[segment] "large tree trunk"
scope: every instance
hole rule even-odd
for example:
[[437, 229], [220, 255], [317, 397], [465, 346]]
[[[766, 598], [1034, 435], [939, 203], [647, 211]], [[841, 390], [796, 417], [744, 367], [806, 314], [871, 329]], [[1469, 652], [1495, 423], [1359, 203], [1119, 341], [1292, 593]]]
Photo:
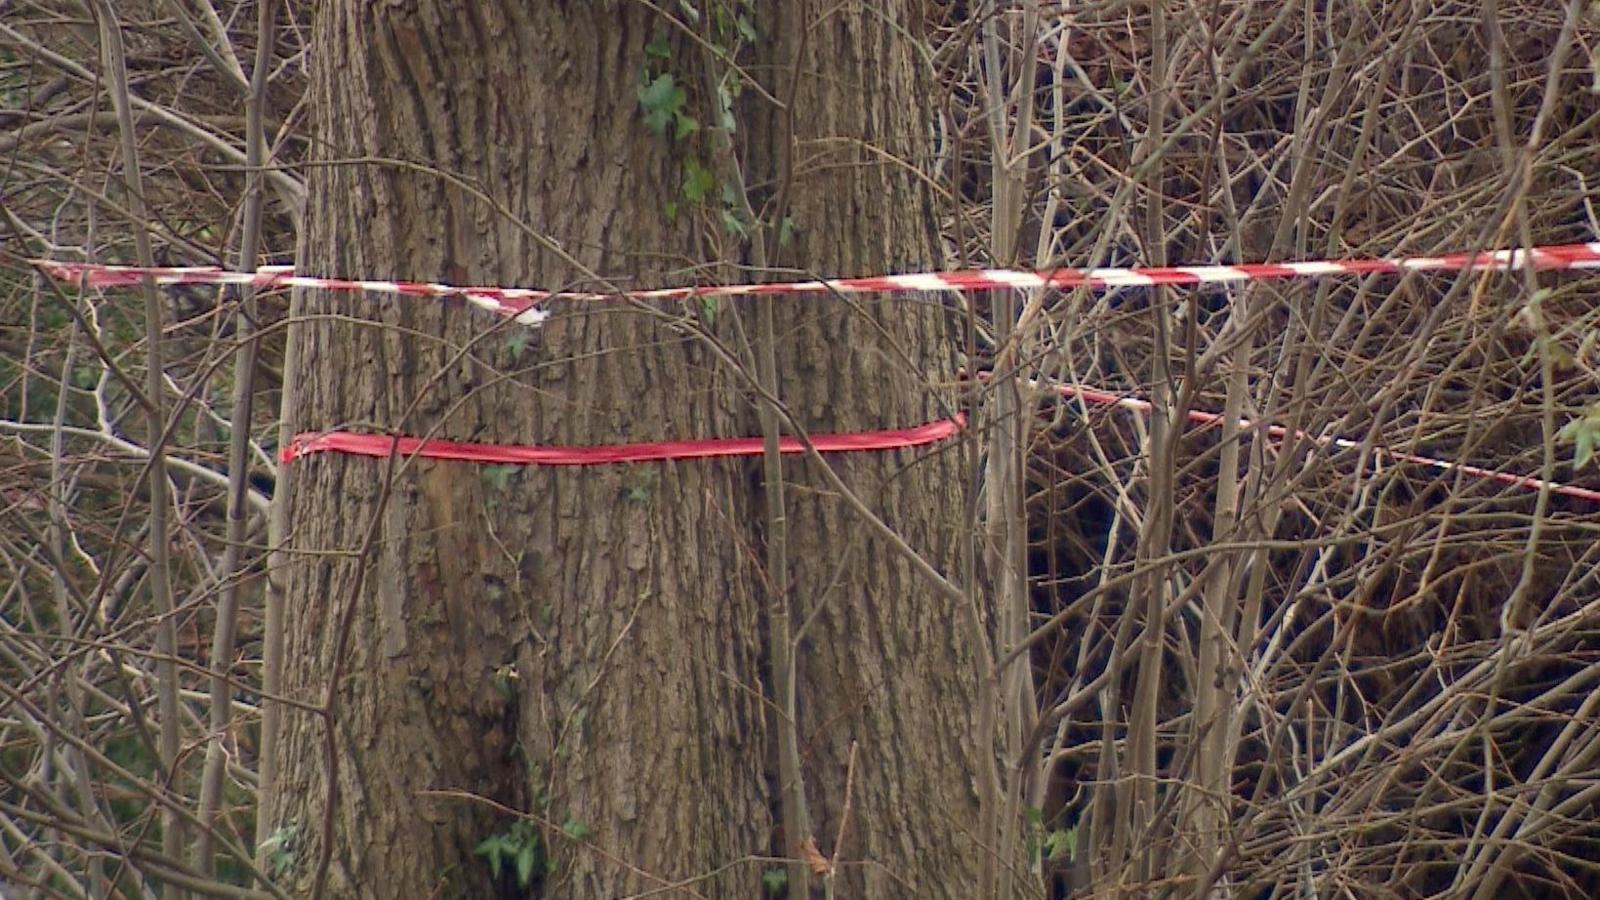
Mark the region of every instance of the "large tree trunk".
[[[313, 704], [335, 696], [332, 754], [323, 717], [293, 711], [282, 732], [282, 778], [267, 798], [296, 889], [310, 888], [325, 853], [334, 896], [480, 896], [493, 890], [476, 846], [514, 821], [495, 803], [539, 816], [550, 861], [542, 896], [615, 897], [675, 884], [708, 897], [759, 897], [765, 856], [782, 852], [770, 692], [760, 462], [711, 461], [515, 471], [421, 460], [397, 465], [329, 454], [297, 463], [285, 692]], [[471, 283], [569, 284], [586, 269], [641, 286], [684, 282], [686, 266], [731, 256], [713, 247], [734, 243], [680, 196], [684, 160], [707, 136], [675, 142], [644, 127], [636, 94], [652, 40], [666, 40], [685, 82], [702, 72], [698, 46], [643, 4], [480, 2], [327, 0], [316, 23], [312, 104], [321, 163], [312, 169], [301, 271]], [[975, 896], [978, 861], [976, 702], [972, 640], [958, 611], [837, 496], [814, 463], [788, 460], [788, 596], [799, 620], [817, 613], [799, 649], [799, 738], [815, 840], [829, 854], [847, 801], [841, 896]], [[460, 303], [322, 295], [307, 300], [296, 429], [373, 428], [486, 442], [583, 444], [758, 433], [758, 408], [745, 382], [692, 331], [696, 327], [738, 350], [756, 331], [749, 306], [552, 303], [552, 320], [530, 333]], [[937, 264], [937, 242], [925, 189], [907, 169], [926, 156], [926, 70], [904, 30], [919, 24], [902, 3], [864, 7], [790, 3], [748, 66], [777, 94], [799, 49], [792, 240], [783, 258], [811, 270], [845, 274]], [[778, 306], [778, 365], [783, 400], [809, 431], [901, 427], [946, 415], [954, 366], [946, 317], [935, 305], [803, 298]], [[966, 491], [955, 452], [830, 457], [851, 489], [941, 571], [960, 559]], [[751, 106], [737, 138], [752, 185], [779, 174], [778, 113]], [[852, 741], [858, 746], [848, 801], [845, 777]]]

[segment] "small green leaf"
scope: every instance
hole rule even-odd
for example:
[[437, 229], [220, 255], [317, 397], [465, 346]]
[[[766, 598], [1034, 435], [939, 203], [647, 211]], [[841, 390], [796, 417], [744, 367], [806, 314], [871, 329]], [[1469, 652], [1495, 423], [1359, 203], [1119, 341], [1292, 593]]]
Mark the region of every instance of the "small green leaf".
[[752, 20], [748, 15], [742, 13], [737, 16], [736, 22], [737, 28], [741, 36], [748, 42], [755, 42], [758, 38], [758, 33]]
[[592, 830], [582, 821], [570, 816], [562, 826], [564, 833], [574, 840], [581, 841], [586, 839], [592, 835]]
[[671, 48], [665, 37], [658, 37], [650, 43], [646, 45], [644, 49], [647, 55], [654, 58], [665, 60], [671, 58]]
[[496, 834], [491, 836], [480, 843], [475, 849], [475, 855], [485, 857], [491, 869], [492, 878], [498, 880], [500, 876], [500, 870], [501, 858], [504, 851], [505, 835]]
[[677, 85], [671, 73], [664, 73], [651, 79], [646, 72], [645, 80], [638, 90], [638, 99], [643, 110], [646, 127], [658, 135], [664, 135], [669, 125], [680, 117], [680, 112], [687, 99], [685, 91]]
[[506, 346], [510, 351], [514, 359], [520, 359], [531, 339], [531, 331], [524, 329], [518, 329], [507, 335]]
[[677, 113], [675, 119], [675, 126], [674, 138], [680, 140], [694, 133], [699, 130], [700, 126], [699, 122], [693, 117], [681, 113]]
[[678, 202], [669, 200], [664, 205], [665, 214], [669, 223], [675, 223], [677, 219], [679, 211]]
[[482, 468], [482, 476], [486, 484], [490, 486], [492, 490], [498, 493], [506, 491], [510, 484], [513, 476], [517, 473], [519, 467], [512, 465], [493, 465]]
[[1040, 808], [1029, 806], [1024, 809], [1025, 820], [1032, 825], [1041, 825], [1043, 820], [1043, 813]]
[[515, 858], [517, 883], [519, 887], [526, 888], [531, 886], [534, 866], [536, 862], [536, 844], [532, 842], [526, 842], [520, 847]]
[[684, 162], [684, 177], [682, 192], [685, 198], [692, 203], [698, 203], [704, 200], [715, 186], [715, 178], [713, 173], [696, 159], [692, 157]]
[[733, 113], [733, 103], [740, 87], [738, 80], [734, 76], [732, 89], [729, 85], [729, 79], [725, 78], [719, 81], [717, 89], [718, 97], [718, 106], [717, 115], [719, 127], [730, 134], [734, 133], [736, 129], [736, 123]]
[[665, 135], [667, 127], [671, 120], [671, 114], [660, 110], [655, 110], [646, 112], [644, 119], [646, 127], [653, 133], [659, 136]]
[[787, 870], [783, 868], [769, 868], [763, 872], [762, 877], [763, 887], [767, 894], [775, 896], [783, 891], [787, 886]]
[[1582, 469], [1594, 459], [1595, 451], [1600, 445], [1600, 405], [1591, 409], [1584, 415], [1568, 421], [1556, 434], [1556, 442], [1564, 444], [1569, 443], [1574, 446], [1574, 456], [1573, 465], [1575, 469]]
[[274, 877], [281, 877], [290, 871], [295, 861], [295, 848], [297, 841], [297, 829], [293, 826], [284, 826], [277, 829], [262, 842], [260, 850], [265, 854], [268, 874]]
[[671, 105], [675, 92], [680, 92], [671, 73], [663, 73], [651, 79], [646, 75], [645, 82], [638, 91], [639, 102], [647, 110], [672, 110]]
[[1562, 344], [1552, 341], [1548, 347], [1552, 366], [1558, 371], [1568, 371], [1576, 367], [1577, 359], [1575, 355]]
[[792, 243], [796, 229], [793, 218], [785, 217], [780, 225], [779, 232], [779, 246], [786, 246]]
[[1075, 858], [1076, 849], [1077, 827], [1069, 829], [1051, 831], [1046, 837], [1045, 843], [1046, 857], [1051, 860], [1065, 859], [1070, 862]]
[[46, 311], [42, 317], [43, 324], [48, 329], [55, 329], [63, 327], [70, 321], [70, 316], [64, 311], [53, 307]]

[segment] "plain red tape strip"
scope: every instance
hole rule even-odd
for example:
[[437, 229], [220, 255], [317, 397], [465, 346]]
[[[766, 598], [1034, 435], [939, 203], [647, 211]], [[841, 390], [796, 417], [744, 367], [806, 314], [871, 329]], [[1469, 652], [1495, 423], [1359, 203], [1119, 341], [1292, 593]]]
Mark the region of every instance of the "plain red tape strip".
[[[280, 461], [287, 463], [316, 453], [333, 452], [380, 458], [396, 455], [487, 464], [574, 466], [761, 455], [765, 444], [760, 437], [653, 442], [579, 447], [486, 444], [336, 431], [300, 434], [279, 452]], [[928, 445], [952, 437], [965, 427], [964, 413], [954, 417], [907, 429], [812, 435], [811, 444], [820, 452], [879, 451]], [[791, 455], [806, 452], [806, 446], [793, 436], [780, 437], [780, 452]]]

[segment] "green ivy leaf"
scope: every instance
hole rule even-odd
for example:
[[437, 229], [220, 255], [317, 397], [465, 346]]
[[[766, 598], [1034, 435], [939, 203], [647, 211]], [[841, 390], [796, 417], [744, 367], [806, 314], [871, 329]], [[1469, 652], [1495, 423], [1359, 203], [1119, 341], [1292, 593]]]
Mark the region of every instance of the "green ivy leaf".
[[647, 110], [671, 109], [670, 105], [675, 92], [680, 92], [671, 73], [663, 73], [650, 80], [646, 74], [645, 82], [638, 91], [639, 102]]
[[504, 835], [497, 834], [491, 836], [478, 844], [475, 850], [475, 855], [485, 857], [491, 869], [492, 879], [499, 880], [501, 860], [506, 840]]
[[729, 233], [740, 238], [748, 238], [748, 229], [744, 222], [735, 214], [730, 210], [725, 209], [721, 211], [721, 216], [724, 226]]
[[1569, 443], [1574, 446], [1573, 468], [1581, 470], [1594, 459], [1596, 447], [1600, 447], [1600, 406], [1596, 406], [1582, 416], [1568, 421], [1557, 433], [1556, 438], [1559, 443], [1565, 444]]
[[674, 139], [681, 140], [698, 131], [700, 127], [699, 122], [693, 117], [678, 112], [675, 116], [675, 124]]
[[691, 158], [684, 162], [684, 179], [682, 189], [683, 196], [691, 203], [697, 203], [702, 202], [715, 186], [715, 175], [697, 159]]
[[671, 114], [658, 110], [647, 111], [644, 117], [645, 126], [653, 133], [659, 136], [665, 135], [667, 127], [671, 120]]
[[687, 97], [682, 87], [678, 86], [670, 73], [664, 73], [650, 80], [647, 72], [645, 82], [638, 90], [639, 102], [645, 113], [644, 118], [646, 127], [658, 135], [664, 135], [669, 125], [679, 118]]
[[265, 855], [269, 875], [276, 878], [285, 875], [293, 867], [297, 840], [297, 832], [293, 826], [285, 826], [277, 829], [262, 842], [260, 849]]
[[647, 55], [654, 58], [665, 60], [671, 58], [671, 48], [665, 37], [658, 37], [650, 43], [646, 45], [644, 49]]
[[585, 840], [593, 833], [589, 826], [581, 821], [573, 817], [569, 817], [562, 826], [564, 833], [573, 839], [579, 841]]
[[770, 895], [777, 895], [787, 887], [787, 870], [782, 868], [769, 868], [763, 872], [762, 877], [763, 889]]
[[536, 862], [536, 844], [529, 842], [522, 845], [519, 849], [516, 856], [516, 873], [518, 886], [525, 889], [531, 885], [534, 866]]
[[1075, 858], [1076, 849], [1077, 827], [1065, 830], [1056, 830], [1049, 832], [1045, 840], [1046, 857], [1051, 860], [1065, 859], [1070, 862]]
[[717, 116], [719, 127], [730, 134], [734, 133], [736, 129], [736, 121], [733, 114], [733, 103], [740, 86], [735, 75], [732, 89], [727, 78], [722, 79], [717, 85], [718, 101]]
[[513, 476], [517, 473], [519, 466], [509, 465], [493, 465], [484, 467], [481, 471], [485, 482], [497, 493], [506, 491]]

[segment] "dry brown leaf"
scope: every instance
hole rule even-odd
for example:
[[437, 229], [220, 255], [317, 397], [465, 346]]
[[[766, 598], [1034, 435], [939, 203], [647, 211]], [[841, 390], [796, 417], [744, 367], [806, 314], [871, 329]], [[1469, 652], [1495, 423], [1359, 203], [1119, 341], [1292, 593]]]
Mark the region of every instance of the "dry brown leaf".
[[802, 843], [800, 849], [802, 857], [814, 874], [820, 877], [830, 876], [834, 873], [832, 863], [821, 854], [813, 836], [808, 836]]

